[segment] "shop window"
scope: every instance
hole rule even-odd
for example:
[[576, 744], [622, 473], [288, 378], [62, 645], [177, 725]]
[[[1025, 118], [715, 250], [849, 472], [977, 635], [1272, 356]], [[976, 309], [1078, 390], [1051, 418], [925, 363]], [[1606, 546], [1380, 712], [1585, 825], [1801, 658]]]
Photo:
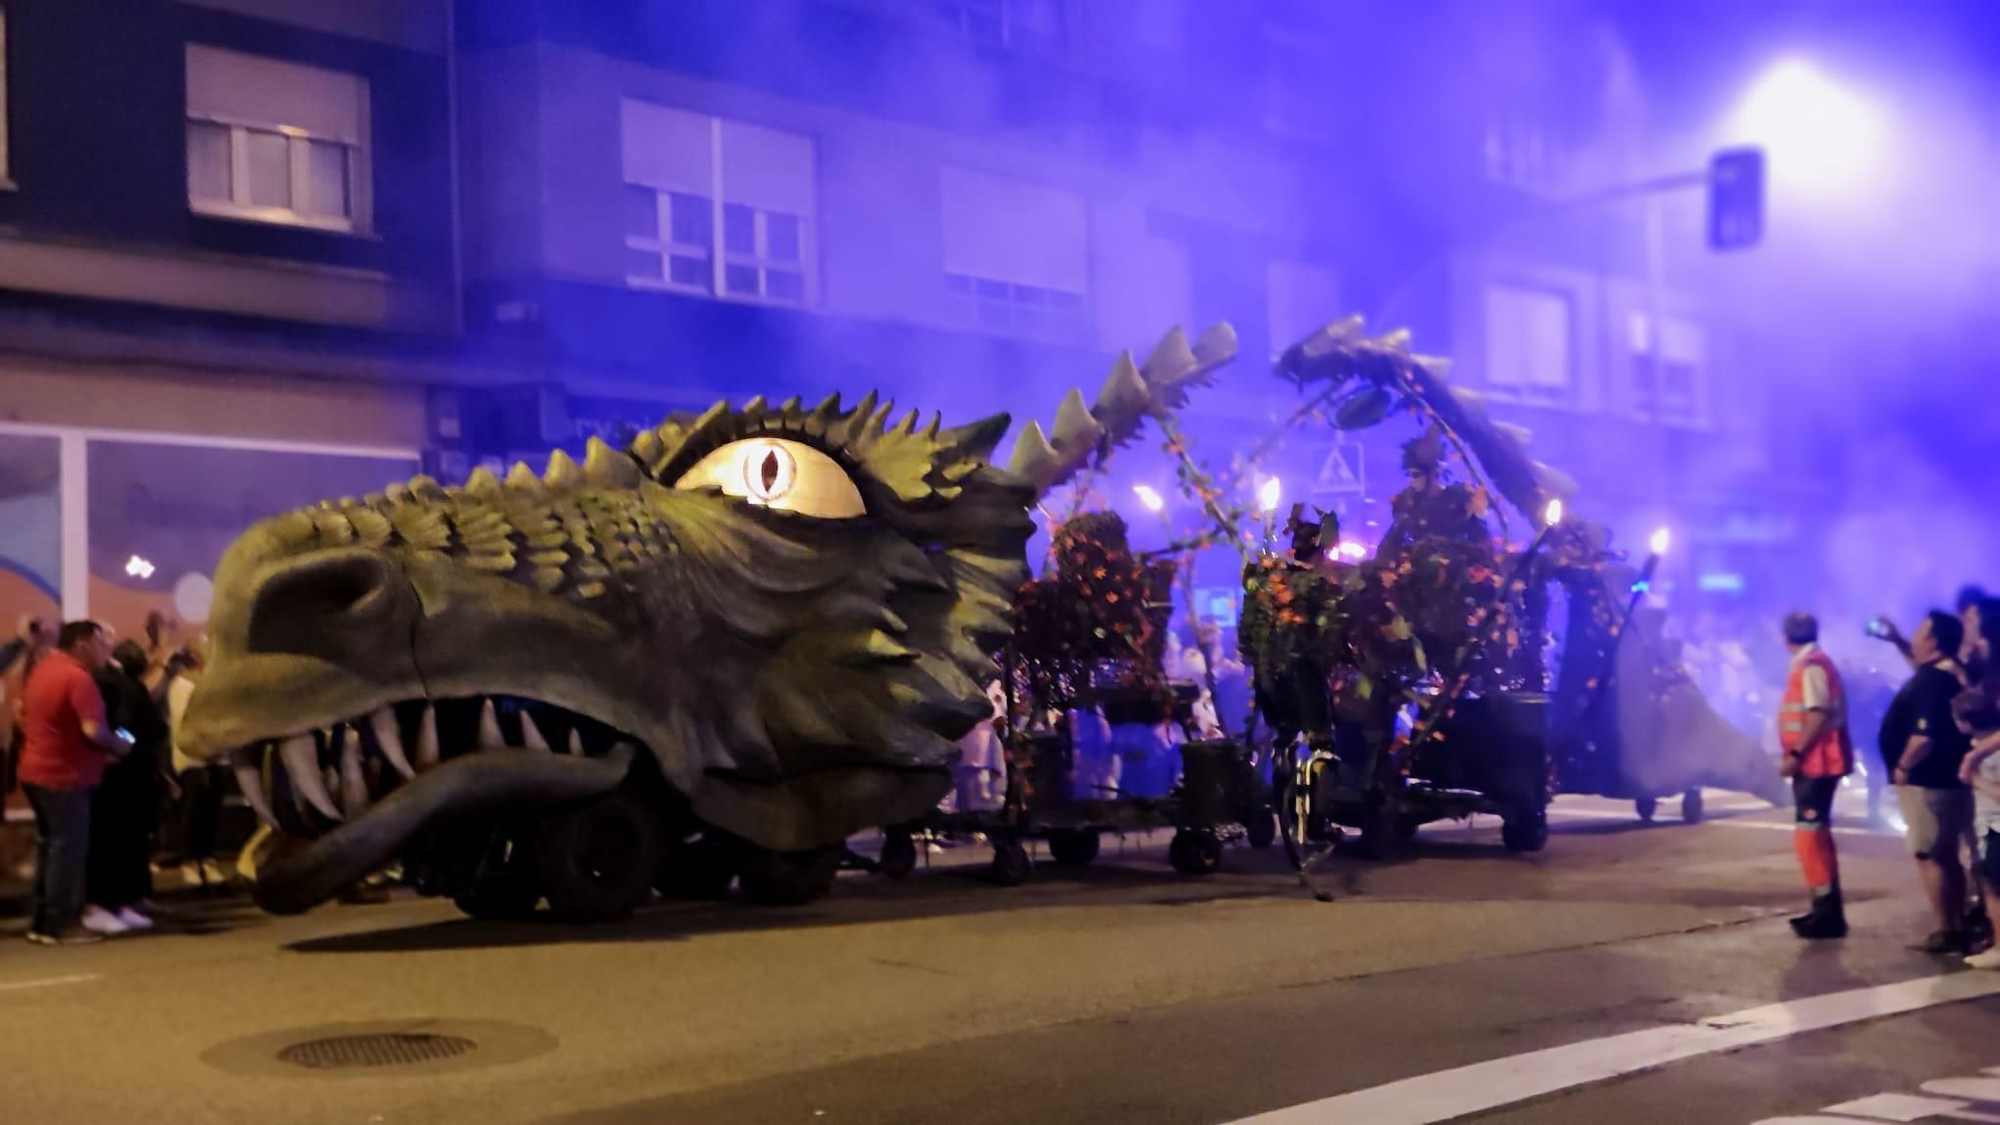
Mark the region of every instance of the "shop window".
[[124, 635], [137, 635], [155, 611], [194, 630], [206, 619], [208, 585], [225, 548], [257, 520], [321, 500], [374, 493], [419, 471], [414, 459], [285, 452], [93, 439], [88, 445], [89, 604], [92, 616]]
[[[60, 447], [57, 438], [0, 433], [0, 639], [15, 639], [24, 619], [32, 618], [43, 624], [45, 635], [52, 636], [61, 619]], [[23, 658], [0, 672], [0, 748], [9, 747], [15, 734], [28, 659]], [[10, 807], [19, 807], [18, 796], [6, 798]]]
[[1087, 208], [1080, 196], [1042, 185], [948, 167], [941, 174], [945, 294], [948, 313], [960, 326], [998, 333], [1069, 342], [1083, 339], [1089, 332]]
[[191, 44], [186, 48], [187, 86], [186, 159], [190, 207], [203, 214], [346, 231], [366, 230], [368, 83], [364, 77], [297, 63]]
[[802, 305], [810, 303], [815, 195], [813, 144], [809, 137], [639, 101], [627, 101], [623, 106], [625, 278], [636, 288], [663, 288], [743, 300]]
[[1491, 285], [1485, 293], [1486, 381], [1495, 397], [1545, 404], [1568, 403], [1573, 396], [1571, 305], [1567, 297], [1556, 291], [1512, 285]]

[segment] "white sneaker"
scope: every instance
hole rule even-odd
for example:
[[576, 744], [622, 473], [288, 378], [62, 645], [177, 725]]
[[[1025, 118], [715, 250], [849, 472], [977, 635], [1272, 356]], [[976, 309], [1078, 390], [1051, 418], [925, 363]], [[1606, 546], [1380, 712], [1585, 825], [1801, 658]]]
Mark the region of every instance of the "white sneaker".
[[131, 929], [118, 916], [94, 904], [87, 905], [80, 919], [81, 925], [92, 932], [107, 936], [122, 934]]
[[154, 920], [130, 905], [118, 910], [115, 914], [117, 921], [124, 925], [127, 930], [140, 931], [151, 929], [155, 924]]
[[1968, 967], [1984, 970], [2000, 970], [2000, 945], [1996, 945], [1984, 952], [1967, 956], [1963, 961]]

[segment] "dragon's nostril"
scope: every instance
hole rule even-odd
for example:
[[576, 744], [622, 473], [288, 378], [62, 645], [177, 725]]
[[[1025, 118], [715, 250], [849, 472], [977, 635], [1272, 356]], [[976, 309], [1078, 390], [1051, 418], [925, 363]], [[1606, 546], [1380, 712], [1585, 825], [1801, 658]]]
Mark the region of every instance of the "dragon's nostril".
[[381, 555], [365, 550], [307, 557], [288, 564], [265, 579], [255, 595], [251, 617], [251, 646], [263, 650], [293, 649], [306, 636], [323, 634], [339, 620], [368, 615], [390, 604], [390, 592], [397, 575], [393, 564]]

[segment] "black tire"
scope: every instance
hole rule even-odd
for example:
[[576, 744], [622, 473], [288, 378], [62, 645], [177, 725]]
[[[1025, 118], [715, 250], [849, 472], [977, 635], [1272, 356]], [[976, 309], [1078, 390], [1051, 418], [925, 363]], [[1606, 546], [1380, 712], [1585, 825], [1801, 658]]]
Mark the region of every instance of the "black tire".
[[878, 861], [879, 872], [890, 879], [900, 881], [908, 878], [916, 870], [918, 855], [916, 845], [912, 835], [907, 829], [891, 829], [885, 831]]
[[1262, 850], [1270, 848], [1277, 840], [1280, 828], [1276, 811], [1272, 808], [1261, 806], [1251, 813], [1245, 824], [1247, 843], [1254, 849]]
[[1548, 824], [1545, 810], [1540, 808], [1519, 811], [1503, 820], [1502, 841], [1508, 850], [1520, 853], [1532, 853], [1542, 851], [1548, 839]]
[[1640, 820], [1649, 824], [1654, 822], [1658, 806], [1657, 798], [1648, 796], [1635, 799], [1635, 809]]
[[530, 880], [523, 878], [495, 879], [471, 892], [454, 897], [454, 903], [463, 913], [475, 919], [490, 921], [523, 921], [533, 917], [542, 896], [539, 888]]
[[822, 896], [832, 890], [845, 849], [836, 846], [807, 852], [780, 853], [752, 847], [743, 857], [738, 875], [741, 888], [749, 900], [760, 905], [775, 906], [800, 905]]
[[1393, 817], [1391, 836], [1397, 846], [1407, 846], [1414, 843], [1422, 823], [1413, 815], [1405, 813]]
[[653, 883], [662, 896], [695, 901], [715, 901], [726, 897], [737, 873], [737, 856], [728, 840], [704, 835], [691, 840], [666, 847]]
[[1697, 787], [1686, 791], [1682, 796], [1681, 813], [1683, 822], [1687, 824], [1700, 824], [1705, 814], [1703, 794], [1701, 789]]
[[1202, 876], [1211, 874], [1219, 869], [1222, 857], [1222, 844], [1215, 832], [1204, 830], [1184, 829], [1177, 832], [1170, 844], [1169, 853], [1170, 862], [1176, 871], [1185, 876]]
[[988, 870], [989, 878], [998, 885], [1006, 887], [1017, 886], [1026, 881], [1032, 870], [1032, 864], [1024, 846], [1017, 840], [1006, 839], [995, 842], [993, 857]]
[[658, 818], [633, 793], [616, 791], [544, 819], [536, 835], [535, 858], [541, 885], [552, 909], [561, 916], [577, 921], [605, 921], [625, 917], [650, 897], [662, 855]]
[[1381, 860], [1387, 857], [1396, 841], [1396, 816], [1387, 805], [1371, 805], [1362, 812], [1361, 821], [1353, 840], [1351, 851], [1358, 858], [1369, 861]]
[[1052, 831], [1046, 839], [1050, 855], [1055, 862], [1064, 866], [1078, 867], [1090, 864], [1099, 855], [1101, 844], [1101, 834], [1093, 829], [1067, 829]]

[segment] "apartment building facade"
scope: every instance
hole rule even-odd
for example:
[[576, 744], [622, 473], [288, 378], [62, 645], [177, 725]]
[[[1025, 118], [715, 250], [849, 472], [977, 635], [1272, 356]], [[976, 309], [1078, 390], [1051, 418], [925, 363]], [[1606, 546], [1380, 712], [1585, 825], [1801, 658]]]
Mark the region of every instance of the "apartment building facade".
[[[1514, 117], [1443, 99], [1390, 105], [1353, 94], [1402, 63], [1449, 66], [1461, 47], [1408, 34], [1371, 53], [1327, 31], [1314, 6], [1268, 0], [1239, 9], [1146, 0], [800, 0], [601, 3], [283, 0], [3, 0], [5, 125], [0, 237], [0, 613], [93, 614], [129, 632], [155, 610], [198, 622], [221, 545], [255, 517], [326, 495], [363, 494], [420, 469], [455, 480], [476, 464], [581, 441], [726, 397], [883, 393], [958, 417], [998, 410], [1046, 417], [1069, 385], [1093, 385], [1120, 348], [1146, 349], [1170, 324], [1236, 323], [1244, 355], [1226, 391], [1205, 397], [1193, 427], [1219, 456], [1291, 405], [1264, 361], [1329, 315], [1357, 308], [1416, 325], [1421, 347], [1457, 356], [1465, 379], [1534, 429], [1551, 464], [1595, 463], [1659, 441], [1650, 463], [1741, 444], [1729, 332], [1684, 296], [1651, 299], [1632, 261], [1511, 253], [1466, 218], [1491, 215], [1547, 146], [1517, 139], [1549, 93], [1527, 81]], [[1292, 492], [1370, 520], [1396, 484], [1393, 442], [1309, 434], [1284, 452]], [[1634, 355], [1652, 361], [1641, 320], [1661, 307], [1666, 407], [1654, 421]], [[1606, 498], [1647, 518], [1657, 490]]]

